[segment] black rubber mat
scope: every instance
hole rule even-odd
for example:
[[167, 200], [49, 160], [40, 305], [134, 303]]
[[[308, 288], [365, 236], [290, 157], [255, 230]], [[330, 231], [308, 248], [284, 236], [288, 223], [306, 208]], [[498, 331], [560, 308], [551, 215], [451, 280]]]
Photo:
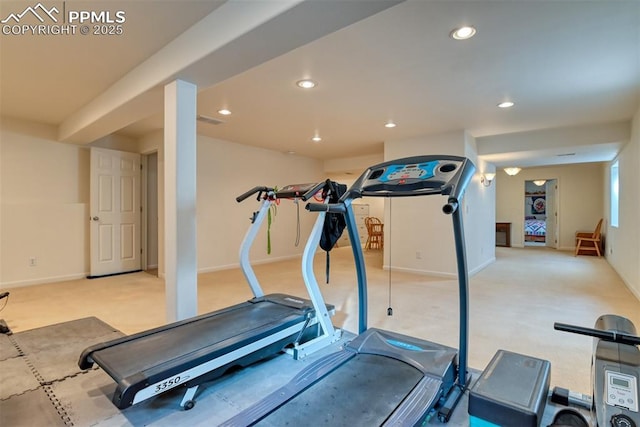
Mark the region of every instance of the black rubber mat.
[[77, 365], [78, 358], [84, 348], [102, 340], [116, 338], [123, 335], [110, 326], [95, 317], [91, 317], [7, 335], [0, 336], [0, 373], [2, 373], [2, 383], [0, 387], [0, 426], [41, 426], [74, 425], [64, 403], [55, 392], [56, 386], [65, 380], [83, 374]]
[[103, 341], [110, 336], [122, 336], [123, 334], [109, 325], [95, 317], [90, 317], [24, 331], [14, 334], [13, 337], [17, 340], [23, 353], [28, 354], [43, 351], [54, 350], [60, 347], [67, 347], [76, 343], [86, 345], [90, 345], [94, 343]]
[[54, 406], [48, 393], [43, 387], [11, 398], [7, 400], [0, 400], [0, 425], [5, 426], [20, 427], [45, 426], [49, 427], [73, 425], [61, 408]]

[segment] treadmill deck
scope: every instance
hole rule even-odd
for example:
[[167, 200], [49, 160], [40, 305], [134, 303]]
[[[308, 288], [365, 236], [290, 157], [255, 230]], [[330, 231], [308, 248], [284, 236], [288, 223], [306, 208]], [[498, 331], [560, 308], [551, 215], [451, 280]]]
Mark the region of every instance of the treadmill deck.
[[[314, 312], [310, 301], [280, 294], [273, 294], [229, 307], [221, 310], [89, 347], [81, 355], [79, 366], [85, 370], [95, 362], [114, 379], [118, 386], [113, 398], [114, 404], [121, 409], [136, 403], [134, 395], [144, 388], [167, 379], [172, 379], [170, 384], [159, 386], [158, 394], [186, 381], [192, 386], [198, 383], [198, 378], [186, 375], [174, 377], [190, 369], [242, 349], [263, 339], [278, 348], [270, 350], [264, 354], [248, 353], [247, 360], [240, 359], [223, 363], [214, 370], [206, 373], [206, 381], [222, 375], [231, 365], [245, 366], [282, 349], [286, 345], [292, 344], [307, 320]], [[286, 335], [271, 342], [270, 337], [282, 332]], [[285, 332], [289, 327], [291, 332]]]
[[259, 425], [263, 426], [304, 425], [305, 420], [314, 420], [314, 424], [362, 426], [384, 425], [388, 421], [401, 425], [413, 425], [421, 421], [425, 415], [424, 408], [434, 407], [440, 397], [441, 386], [450, 387], [454, 377], [454, 366], [457, 355], [456, 349], [388, 331], [371, 328], [344, 346], [343, 350], [324, 357], [302, 371], [285, 386], [226, 422], [222, 426], [236, 426]]

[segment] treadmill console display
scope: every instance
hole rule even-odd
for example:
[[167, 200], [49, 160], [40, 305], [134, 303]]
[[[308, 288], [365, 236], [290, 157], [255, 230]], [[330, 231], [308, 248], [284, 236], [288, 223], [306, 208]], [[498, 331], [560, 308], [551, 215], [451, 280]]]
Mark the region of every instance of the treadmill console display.
[[379, 179], [382, 182], [397, 181], [409, 179], [423, 180], [431, 178], [434, 176], [434, 170], [438, 163], [437, 161], [427, 162], [427, 163], [408, 165], [393, 165], [389, 167]]
[[281, 189], [276, 192], [276, 198], [281, 199], [290, 199], [299, 198], [303, 196], [308, 192], [319, 186], [319, 183], [306, 183], [304, 184], [299, 184], [287, 185]]
[[410, 164], [391, 164], [381, 169], [373, 170], [367, 178], [367, 182], [366, 187], [378, 184], [389, 186], [431, 182], [434, 185], [441, 185], [449, 181], [455, 175], [462, 163], [454, 160], [433, 160], [425, 162]]

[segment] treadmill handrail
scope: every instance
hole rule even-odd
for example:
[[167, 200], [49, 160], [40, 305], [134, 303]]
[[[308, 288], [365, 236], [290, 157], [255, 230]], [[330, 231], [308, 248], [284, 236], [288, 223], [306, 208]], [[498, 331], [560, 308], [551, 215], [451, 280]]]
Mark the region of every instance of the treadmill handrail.
[[259, 201], [261, 197], [261, 193], [265, 192], [267, 193], [272, 192], [275, 190], [273, 188], [262, 186], [257, 186], [244, 193], [237, 197], [236, 196], [236, 201], [239, 203], [245, 200], [254, 194], [258, 193], [258, 199]]
[[[327, 185], [329, 180], [316, 183], [311, 183], [287, 185], [279, 191], [274, 188], [265, 186], [256, 186], [237, 197], [236, 200], [239, 203], [245, 200], [258, 192], [257, 200], [259, 201], [262, 197], [262, 193], [266, 193], [268, 198], [281, 199], [292, 199], [294, 198], [306, 201], [310, 199], [317, 193]], [[301, 194], [299, 192], [292, 190], [298, 186], [302, 189], [308, 187], [305, 192]], [[291, 191], [283, 191], [288, 189], [292, 189]]]

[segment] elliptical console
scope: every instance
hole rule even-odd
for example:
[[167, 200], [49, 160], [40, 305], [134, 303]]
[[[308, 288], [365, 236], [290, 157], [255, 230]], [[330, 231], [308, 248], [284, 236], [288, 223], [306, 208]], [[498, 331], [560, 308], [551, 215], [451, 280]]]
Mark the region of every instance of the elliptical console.
[[640, 427], [640, 396], [639, 392], [640, 376], [640, 340], [632, 322], [626, 318], [615, 315], [608, 314], [598, 317], [594, 329], [559, 323], [553, 324], [555, 329], [594, 337], [592, 368], [593, 406], [596, 416], [597, 426], [604, 427]]

